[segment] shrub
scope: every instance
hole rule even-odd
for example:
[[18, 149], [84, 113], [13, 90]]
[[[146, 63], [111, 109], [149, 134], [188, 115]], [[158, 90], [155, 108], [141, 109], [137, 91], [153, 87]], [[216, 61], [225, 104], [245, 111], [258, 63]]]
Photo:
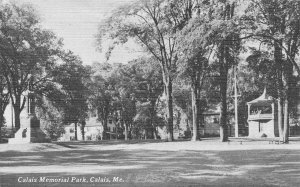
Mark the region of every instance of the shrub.
[[47, 134], [50, 138], [50, 139], [55, 141], [59, 138], [65, 133], [65, 129], [63, 124], [59, 123], [51, 123], [47, 125], [45, 129]]

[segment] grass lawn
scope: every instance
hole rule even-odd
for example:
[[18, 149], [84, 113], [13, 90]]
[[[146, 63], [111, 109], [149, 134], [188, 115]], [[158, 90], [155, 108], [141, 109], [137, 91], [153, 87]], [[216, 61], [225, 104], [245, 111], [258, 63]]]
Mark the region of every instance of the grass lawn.
[[[221, 143], [214, 139], [207, 139], [197, 142], [184, 141], [180, 142], [142, 141], [78, 142], [16, 145], [0, 144], [0, 186], [95, 186], [217, 186], [300, 186], [300, 141], [292, 141], [288, 144], [271, 144], [267, 141], [252, 141], [244, 139], [234, 139], [229, 143]], [[60, 182], [53, 182], [53, 180], [63, 180]]]

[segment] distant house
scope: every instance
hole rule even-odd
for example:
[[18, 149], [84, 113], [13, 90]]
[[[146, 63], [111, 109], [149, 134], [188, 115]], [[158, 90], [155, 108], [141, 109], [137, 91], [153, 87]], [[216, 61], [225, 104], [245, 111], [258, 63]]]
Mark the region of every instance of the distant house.
[[[103, 127], [102, 123], [97, 120], [98, 117], [95, 115], [91, 115], [91, 113], [89, 118], [86, 122], [86, 124], [84, 128], [84, 140], [89, 141], [95, 141], [100, 140], [102, 139]], [[63, 134], [59, 140], [60, 141], [70, 141], [75, 140], [75, 127], [74, 123], [71, 124], [65, 127], [65, 134]], [[108, 132], [110, 139], [114, 139], [116, 136], [115, 137], [116, 131], [116, 122], [111, 118], [109, 118], [107, 126], [108, 126]], [[77, 140], [81, 141], [82, 139], [83, 141], [82, 136], [81, 127], [79, 124], [77, 127]]]
[[107, 128], [108, 132], [107, 133], [109, 137], [109, 139], [117, 139], [117, 124], [116, 120], [112, 119], [114, 118], [110, 118], [108, 119]]
[[[59, 137], [59, 141], [70, 141], [75, 140], [75, 125], [73, 122], [72, 124], [65, 126], [65, 132], [61, 137], [60, 139]], [[82, 135], [80, 130], [80, 126], [78, 124], [77, 129], [77, 136], [78, 140], [82, 140]]]
[[[89, 112], [89, 117], [87, 121], [86, 119], [86, 124], [84, 128], [84, 140], [90, 140], [95, 141], [101, 139], [101, 135], [103, 130], [102, 123], [97, 120], [98, 118], [95, 112]], [[65, 134], [63, 134], [59, 140], [60, 141], [70, 141], [75, 140], [75, 125], [73, 122], [72, 124], [65, 126]], [[77, 140], [83, 140], [81, 128], [81, 127], [80, 123], [77, 127]]]
[[[219, 122], [220, 116], [220, 106], [217, 104], [213, 104], [215, 105], [211, 105], [208, 109], [204, 111], [200, 117], [200, 126], [198, 129], [198, 133], [199, 133], [201, 137], [210, 137], [219, 136], [220, 134], [220, 120]], [[187, 127], [180, 129], [184, 131], [180, 136], [176, 137], [175, 134], [176, 132], [174, 128], [174, 139], [181, 138], [179, 137], [183, 136], [186, 138], [190, 138], [192, 136], [193, 128], [192, 120], [190, 120], [186, 117], [180, 122], [183, 124], [187, 124], [185, 125], [181, 125], [182, 127], [185, 126]], [[228, 136], [234, 136], [234, 128], [235, 130], [234, 124], [235, 126], [234, 119], [234, 114], [228, 112], [227, 121], [228, 129], [228, 133], [227, 131]]]
[[102, 124], [101, 122], [97, 121], [97, 119], [98, 118], [94, 117], [86, 121], [85, 132], [85, 140], [87, 140], [96, 141], [101, 139], [103, 129]]
[[[218, 105], [212, 105], [210, 108], [203, 112], [203, 114], [201, 118], [201, 125], [202, 125], [199, 130], [202, 137], [203, 136], [219, 136], [220, 134], [220, 125], [219, 121], [220, 117], [220, 106]], [[228, 113], [228, 124], [227, 122], [228, 128], [228, 136], [234, 136], [234, 114]]]

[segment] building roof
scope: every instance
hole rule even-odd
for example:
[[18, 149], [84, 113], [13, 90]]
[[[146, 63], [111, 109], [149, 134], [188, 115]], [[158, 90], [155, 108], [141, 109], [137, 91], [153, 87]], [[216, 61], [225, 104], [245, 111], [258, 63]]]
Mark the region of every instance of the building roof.
[[247, 104], [251, 104], [260, 103], [258, 104], [272, 103], [273, 101], [273, 97], [269, 96], [266, 92], [266, 88], [265, 87], [263, 94], [259, 97], [249, 102], [247, 102]]

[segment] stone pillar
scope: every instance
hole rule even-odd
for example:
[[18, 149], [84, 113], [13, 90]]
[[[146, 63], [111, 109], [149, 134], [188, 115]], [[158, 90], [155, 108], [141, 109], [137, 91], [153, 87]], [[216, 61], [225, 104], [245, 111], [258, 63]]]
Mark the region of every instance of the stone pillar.
[[10, 144], [18, 144], [40, 142], [47, 142], [46, 135], [40, 128], [40, 121], [37, 117], [35, 111], [35, 98], [34, 93], [33, 93], [29, 91], [25, 97], [26, 97], [27, 101], [27, 103], [24, 110], [27, 114], [26, 115], [21, 117], [21, 128], [15, 133], [15, 137], [14, 138], [10, 138], [8, 142]]

